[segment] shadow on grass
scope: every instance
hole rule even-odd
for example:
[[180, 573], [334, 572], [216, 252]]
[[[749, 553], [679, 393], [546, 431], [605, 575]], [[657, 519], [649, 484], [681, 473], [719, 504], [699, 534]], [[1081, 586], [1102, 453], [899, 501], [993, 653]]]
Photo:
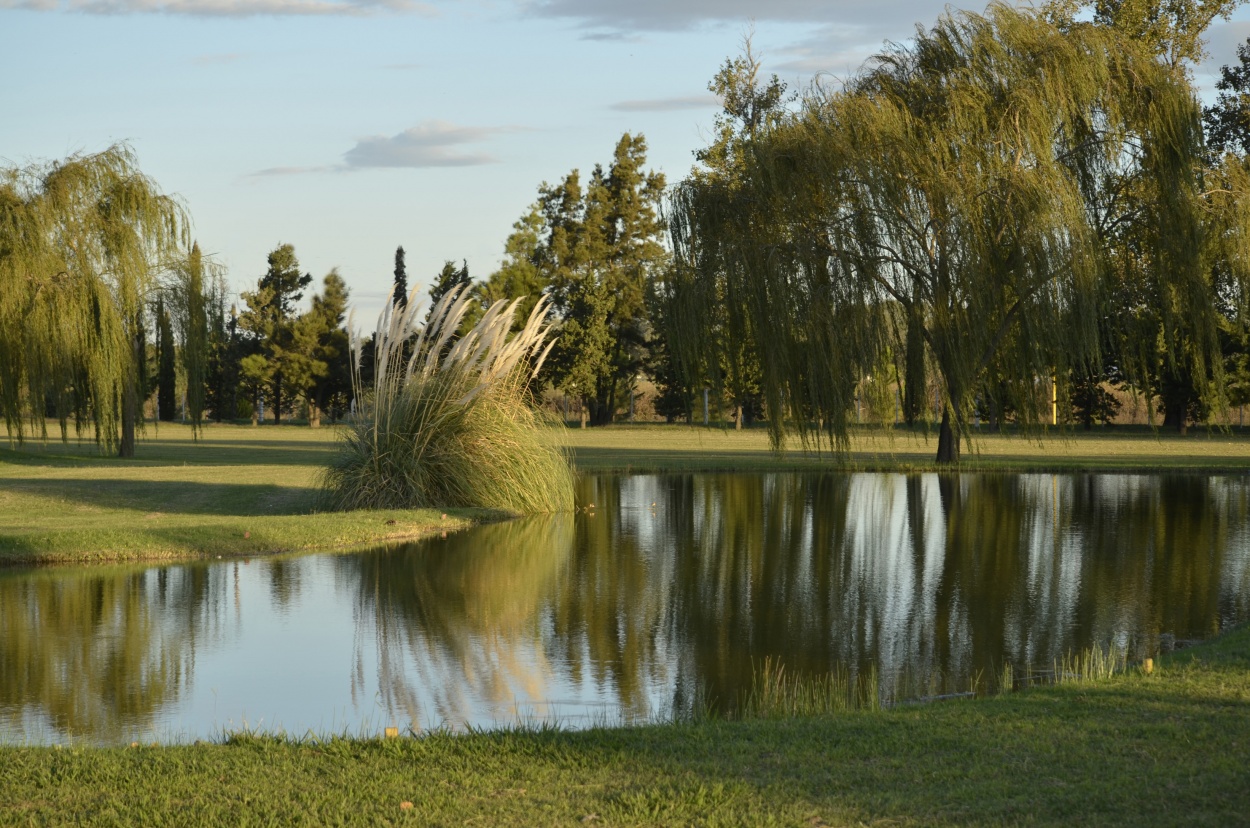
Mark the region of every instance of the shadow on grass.
[[790, 803], [800, 809], [780, 821], [804, 819], [814, 826], [845, 821], [896, 824], [1241, 824], [1250, 809], [1250, 773], [1244, 763], [1244, 746], [1250, 738], [1247, 704], [1180, 698], [1169, 690], [1119, 692], [1087, 687], [1083, 693], [1035, 694], [1019, 700], [954, 702], [913, 711], [853, 714], [811, 719], [704, 724], [682, 731], [621, 730], [569, 735], [561, 753], [575, 755], [577, 764], [610, 764], [651, 769], [663, 786], [649, 790], [625, 789], [610, 795], [614, 821], [666, 824], [691, 818], [687, 805], [712, 790], [725, 800], [707, 808], [731, 815], [749, 813], [753, 803]]
[[[105, 478], [85, 480], [8, 477], [3, 480], [3, 489], [14, 493], [75, 502], [100, 508], [142, 510], [165, 514], [186, 514], [247, 516], [254, 515], [291, 515], [307, 513], [316, 505], [318, 494], [316, 489], [270, 484], [194, 482], [190, 481], [150, 481]], [[65, 516], [77, 520], [82, 516]]]
[[259, 435], [255, 437], [232, 439], [202, 438], [198, 440], [180, 438], [172, 439], [138, 440], [135, 459], [125, 459], [99, 453], [93, 444], [28, 441], [19, 448], [0, 448], [0, 461], [22, 465], [129, 466], [183, 464], [209, 466], [234, 465], [323, 465], [338, 451], [334, 439], [314, 440], [282, 439]]

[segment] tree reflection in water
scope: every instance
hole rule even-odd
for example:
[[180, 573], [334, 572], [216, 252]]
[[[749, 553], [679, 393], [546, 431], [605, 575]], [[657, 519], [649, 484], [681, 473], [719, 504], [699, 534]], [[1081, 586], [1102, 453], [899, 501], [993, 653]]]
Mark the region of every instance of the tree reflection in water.
[[[519, 520], [397, 548], [366, 553], [267, 560], [250, 569], [236, 562], [145, 570], [61, 570], [0, 574], [0, 734], [58, 733], [108, 741], [149, 726], [160, 713], [199, 734], [208, 731], [182, 706], [197, 660], [229, 672], [231, 653], [308, 645], [309, 652], [283, 653], [285, 669], [308, 671], [276, 683], [258, 674], [196, 676], [197, 683], [246, 704], [259, 686], [301, 693], [300, 710], [336, 710], [350, 678], [352, 717], [364, 727], [380, 711], [392, 723], [493, 725], [525, 715], [576, 724], [678, 713], [699, 702], [734, 710], [765, 658], [795, 674], [875, 675], [883, 695], [896, 697], [988, 686], [1009, 663], [1017, 676], [1091, 645], [1124, 647], [1133, 658], [1151, 654], [1165, 641], [1206, 637], [1250, 616], [1250, 484], [1237, 476], [767, 474], [594, 477], [581, 480], [578, 501], [598, 504], [592, 512]], [[319, 645], [353, 623], [340, 649]], [[294, 708], [294, 698], [279, 696], [277, 714]], [[302, 639], [289, 630], [317, 630]]]
[[103, 742], [149, 730], [156, 712], [176, 701], [193, 674], [197, 643], [219, 633], [228, 570], [221, 566], [193, 565], [175, 568], [55, 570], [0, 574], [0, 732], [27, 733], [33, 738], [50, 731], [63, 736]]
[[817, 675], [844, 667], [853, 678], [873, 670], [886, 698], [988, 687], [1008, 662], [1018, 674], [1048, 667], [1071, 651], [1095, 645], [1126, 648], [1134, 658], [1153, 653], [1163, 633], [1182, 638], [1206, 635], [1250, 614], [1247, 489], [1240, 479], [1086, 475], [771, 475], [600, 476], [583, 481], [578, 500], [599, 506], [573, 523], [527, 522], [492, 527], [401, 555], [343, 559], [344, 568], [361, 567], [361, 605], [373, 615], [383, 650], [402, 646], [424, 654], [415, 671], [395, 669], [395, 657], [383, 658], [385, 684], [398, 711], [417, 713], [409, 680], [440, 689], [438, 721], [463, 721], [476, 695], [498, 711], [515, 697], [535, 703], [554, 682], [593, 687], [627, 719], [688, 708], [697, 698], [733, 710], [766, 657], [795, 673]]

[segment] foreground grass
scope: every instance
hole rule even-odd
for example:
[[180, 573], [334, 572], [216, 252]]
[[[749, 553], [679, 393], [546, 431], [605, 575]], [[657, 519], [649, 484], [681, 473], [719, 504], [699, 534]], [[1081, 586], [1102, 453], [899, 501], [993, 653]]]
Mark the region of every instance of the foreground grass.
[[[450, 531], [500, 515], [478, 510], [409, 510], [317, 512], [319, 474], [336, 449], [336, 428], [209, 426], [197, 441], [183, 425], [163, 424], [141, 438], [135, 461], [100, 457], [91, 443], [29, 442], [20, 450], [0, 450], [0, 565], [167, 559], [348, 547], [411, 539], [432, 532]], [[796, 443], [782, 456], [771, 452], [765, 431], [673, 426], [621, 426], [567, 431], [566, 440], [577, 468], [585, 472], [836, 470], [932, 471], [933, 435], [864, 429], [853, 434], [852, 452], [839, 458], [804, 451]], [[1241, 433], [1194, 433], [1184, 438], [1140, 427], [1034, 438], [982, 435], [960, 465], [964, 471], [1155, 471], [1243, 472], [1250, 467], [1250, 435]]]
[[500, 518], [498, 513], [473, 509], [317, 512], [319, 474], [335, 448], [334, 429], [211, 427], [196, 441], [188, 428], [166, 424], [140, 442], [136, 461], [100, 457], [91, 444], [29, 444], [20, 451], [0, 450], [0, 564], [24, 564], [175, 559], [253, 554], [371, 545], [464, 528], [479, 521]]
[[100, 749], [0, 748], [0, 824], [314, 824], [903, 825], [1064, 824], [1243, 825], [1250, 807], [1250, 627], [1164, 660], [1149, 677], [1135, 670], [1112, 678], [974, 700], [815, 717], [704, 722], [576, 732], [545, 730], [389, 739], [295, 739], [240, 735], [225, 744]]

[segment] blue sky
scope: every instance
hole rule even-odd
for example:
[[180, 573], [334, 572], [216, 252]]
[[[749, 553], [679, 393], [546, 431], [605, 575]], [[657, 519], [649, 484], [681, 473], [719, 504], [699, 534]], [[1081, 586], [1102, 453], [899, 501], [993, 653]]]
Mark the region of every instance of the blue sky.
[[[279, 243], [290, 243], [316, 280], [335, 265], [348, 281], [361, 323], [368, 326], [390, 284], [395, 246], [406, 247], [410, 280], [426, 285], [445, 259], [466, 260], [477, 279], [497, 268], [509, 229], [534, 199], [539, 184], [610, 159], [614, 144], [625, 131], [646, 134], [650, 164], [676, 182], [690, 170], [694, 151], [706, 143], [718, 106], [705, 85], [754, 22], [754, 44], [769, 70], [799, 89], [817, 72], [846, 76], [885, 40], [906, 40], [917, 22], [932, 23], [945, 4], [916, 0], [425, 0], [0, 0], [0, 159], [16, 164], [99, 150], [118, 140], [130, 140], [145, 171], [188, 205], [201, 246], [225, 266], [234, 289], [248, 289], [264, 271], [266, 254]], [[1194, 74], [1209, 88], [1216, 67], [1234, 61], [1234, 47], [1250, 33], [1244, 8], [1233, 22], [1211, 30], [1211, 60]]]

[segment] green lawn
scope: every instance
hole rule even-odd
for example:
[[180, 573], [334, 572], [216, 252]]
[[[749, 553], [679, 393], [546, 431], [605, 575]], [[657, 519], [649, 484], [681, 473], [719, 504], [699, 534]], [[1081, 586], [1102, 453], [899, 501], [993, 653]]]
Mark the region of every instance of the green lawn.
[[[499, 515], [471, 510], [395, 510], [384, 512], [317, 513], [318, 473], [335, 449], [335, 428], [209, 425], [197, 440], [186, 426], [166, 424], [148, 427], [133, 461], [101, 457], [92, 443], [29, 442], [18, 450], [0, 450], [0, 563], [44, 563], [181, 558], [359, 546], [412, 538], [432, 532], [453, 530]], [[796, 443], [783, 455], [773, 454], [764, 431], [675, 426], [620, 426], [569, 430], [564, 435], [577, 468], [588, 471], [933, 470], [934, 436], [863, 428], [854, 434], [851, 451], [842, 457], [805, 451]], [[1195, 433], [1183, 438], [1142, 428], [1056, 434], [1041, 439], [982, 435], [960, 465], [964, 471], [1244, 471], [1250, 468], [1250, 434]]]
[[[568, 442], [579, 468], [592, 471], [703, 471], [726, 470], [756, 471], [779, 470], [925, 471], [944, 470], [935, 463], [936, 432], [863, 428], [852, 431], [850, 451], [837, 457], [829, 452], [827, 442], [823, 452], [805, 451], [795, 438], [782, 456], [772, 453], [765, 430], [757, 428], [738, 431], [713, 427], [625, 425], [606, 428], [568, 430]], [[1250, 429], [1228, 431], [1193, 429], [1188, 436], [1131, 426], [1089, 431], [1052, 430], [1049, 434], [1029, 437], [987, 433], [974, 435], [972, 449], [965, 448], [958, 468], [965, 471], [1137, 471], [1250, 471]]]
[[0, 563], [50, 563], [206, 557], [370, 545], [462, 528], [500, 515], [480, 510], [398, 510], [337, 513], [317, 512], [319, 471], [334, 450], [335, 430], [289, 427], [259, 428], [211, 425], [197, 441], [187, 427], [165, 424], [140, 441], [135, 461], [100, 457], [92, 444], [28, 443], [21, 450], [0, 450]]
[[572, 732], [550, 730], [373, 739], [286, 739], [242, 736], [223, 744], [98, 749], [0, 748], [0, 824], [189, 825], [369, 824], [479, 825], [1212, 825], [1247, 824], [1250, 796], [1250, 628], [1246, 628], [1164, 660], [1149, 677], [1136, 670], [1112, 678], [1031, 690], [992, 698], [803, 718], [718, 721]]

